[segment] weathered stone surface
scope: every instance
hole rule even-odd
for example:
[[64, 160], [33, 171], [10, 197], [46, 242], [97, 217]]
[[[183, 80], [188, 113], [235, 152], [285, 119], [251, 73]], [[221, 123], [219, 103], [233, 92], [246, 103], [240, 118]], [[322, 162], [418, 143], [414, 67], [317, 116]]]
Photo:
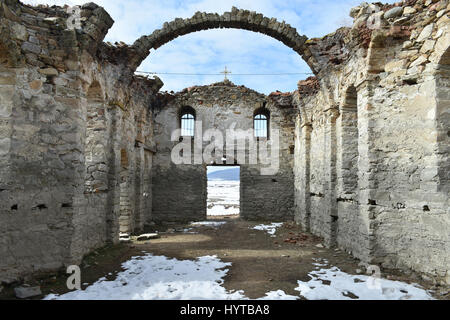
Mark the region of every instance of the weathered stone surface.
[[418, 11], [413, 7], [405, 7], [403, 13], [404, 15], [408, 15], [416, 13]]
[[40, 287], [28, 287], [22, 286], [24, 287], [18, 287], [14, 289], [15, 293], [17, 298], [21, 299], [25, 299], [30, 298], [41, 295], [42, 293]]
[[401, 7], [395, 7], [385, 12], [384, 17], [385, 19], [389, 19], [394, 18], [400, 16], [403, 12], [403, 8]]
[[[291, 94], [274, 94], [268, 97], [242, 86], [237, 86], [228, 81], [210, 85], [188, 88], [171, 96], [172, 101], [158, 113], [155, 119], [156, 124], [155, 139], [159, 143], [153, 166], [153, 218], [159, 221], [197, 221], [206, 219], [207, 189], [206, 166], [212, 163], [201, 159], [199, 163], [188, 165], [174, 165], [171, 160], [171, 153], [175, 142], [170, 141], [171, 133], [179, 127], [180, 113], [183, 107], [189, 106], [195, 110], [196, 117], [203, 122], [204, 130], [214, 128], [220, 131], [225, 140], [227, 135], [226, 131], [232, 127], [242, 130], [253, 128], [253, 115], [264, 106], [270, 115], [270, 128], [280, 131], [280, 170], [274, 174], [265, 176], [261, 175], [261, 169], [271, 166], [268, 164], [249, 164], [248, 157], [246, 161], [240, 161], [241, 175], [241, 206], [241, 217], [248, 220], [285, 221], [293, 218], [293, 156], [290, 151], [293, 146], [292, 134], [294, 126], [292, 120], [295, 110], [292, 103]], [[238, 149], [248, 155], [249, 144]], [[201, 141], [203, 149], [209, 145], [210, 141]], [[226, 147], [222, 152], [226, 155]], [[169, 197], [174, 201], [168, 202]], [[222, 161], [216, 162], [221, 165]]]
[[416, 40], [417, 42], [421, 42], [427, 39], [431, 36], [434, 26], [434, 24], [429, 24], [423, 29], [419, 36]]
[[54, 76], [58, 75], [58, 71], [56, 69], [52, 68], [47, 68], [43, 69], [40, 69], [39, 72], [44, 75], [50, 76]]
[[[108, 243], [131, 237], [119, 237], [119, 233], [135, 234], [154, 221], [203, 220], [206, 214], [206, 164], [176, 165], [170, 161], [170, 131], [178, 126], [180, 108], [188, 105], [195, 109], [207, 125], [223, 130], [233, 122], [245, 129], [251, 128], [254, 111], [264, 105], [271, 113], [271, 125], [281, 130], [280, 169], [276, 175], [260, 176], [261, 165], [241, 166], [242, 183], [241, 204], [242, 216], [247, 219], [288, 220], [293, 218], [306, 229], [324, 238], [324, 245], [339, 247], [368, 263], [374, 263], [390, 268], [413, 269], [438, 282], [449, 282], [450, 238], [448, 135], [450, 90], [450, 25], [448, 1], [408, 1], [391, 5], [365, 3], [350, 12], [355, 21], [352, 28], [342, 28], [319, 39], [307, 39], [290, 26], [256, 13], [234, 8], [222, 15], [197, 12], [191, 19], [176, 19], [151, 35], [142, 37], [132, 45], [102, 43], [113, 21], [103, 9], [92, 3], [82, 6], [82, 24], [79, 30], [67, 30], [67, 11], [60, 7], [28, 7], [15, 0], [2, 1], [0, 19], [0, 282], [11, 282], [32, 272], [56, 270], [66, 265], [79, 263], [84, 255]], [[281, 41], [301, 55], [316, 75], [299, 83], [297, 92], [265, 96], [245, 88], [226, 83], [190, 88], [172, 95], [158, 92], [164, 83], [158, 78], [151, 79], [134, 75], [135, 68], [155, 49], [177, 37], [192, 32], [220, 27], [239, 28], [264, 33]]]
[[[446, 31], [439, 31], [436, 11], [424, 9], [426, 4], [418, 1], [413, 10], [405, 9], [401, 15], [402, 6], [397, 4], [396, 14], [389, 19], [387, 27], [403, 21], [405, 27], [372, 32], [365, 61], [354, 52], [362, 43], [349, 39], [336, 41], [337, 35], [307, 42], [309, 49], [319, 64], [317, 81], [321, 88], [299, 82], [298, 101], [300, 114], [296, 124], [295, 194], [296, 206], [296, 220], [312, 232], [325, 238], [327, 246], [337, 245], [365, 261], [393, 268], [411, 269], [433, 275], [435, 281], [446, 282], [450, 253], [449, 238], [444, 229], [449, 230], [449, 181], [446, 175], [449, 145], [447, 131], [438, 128], [448, 127], [450, 118], [442, 113], [436, 114], [432, 108], [448, 108], [449, 74], [449, 41], [441, 40], [449, 31], [448, 21]], [[359, 34], [366, 24], [363, 7], [352, 10], [352, 17], [358, 20], [353, 37]], [[353, 52], [343, 63], [338, 54], [328, 54], [329, 48], [337, 44], [338, 52]], [[443, 156], [438, 155], [432, 148], [440, 149]], [[338, 114], [329, 112], [339, 106]], [[352, 87], [354, 93], [350, 95], [347, 90]], [[411, 35], [402, 30], [411, 30]], [[434, 118], [439, 124], [432, 124]], [[335, 89], [338, 83], [341, 89]]]

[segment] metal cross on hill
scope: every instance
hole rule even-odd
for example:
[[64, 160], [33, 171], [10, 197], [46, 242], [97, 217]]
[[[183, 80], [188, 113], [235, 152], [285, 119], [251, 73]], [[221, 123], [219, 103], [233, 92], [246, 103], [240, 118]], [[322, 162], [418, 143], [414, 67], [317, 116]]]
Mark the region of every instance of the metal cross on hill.
[[232, 73], [232, 72], [227, 69], [227, 66], [225, 66], [225, 70], [220, 73], [223, 74], [224, 74], [224, 81], [228, 80], [227, 74], [228, 75]]

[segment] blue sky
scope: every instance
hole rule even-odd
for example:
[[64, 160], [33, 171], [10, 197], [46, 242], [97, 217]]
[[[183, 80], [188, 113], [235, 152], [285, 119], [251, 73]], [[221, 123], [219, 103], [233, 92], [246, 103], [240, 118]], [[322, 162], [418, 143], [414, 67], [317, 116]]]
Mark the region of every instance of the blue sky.
[[[221, 13], [231, 10], [232, 6], [259, 12], [269, 17], [275, 17], [280, 21], [284, 20], [296, 28], [299, 33], [310, 37], [320, 37], [335, 31], [338, 27], [351, 25], [352, 20], [348, 15], [351, 8], [359, 4], [361, 0], [228, 0], [190, 0], [186, 1], [174, 0], [97, 0], [96, 3], [104, 7], [115, 21], [105, 40], [113, 42], [122, 41], [131, 44], [140, 36], [150, 34], [156, 29], [161, 28], [164, 22], [178, 18], [189, 18], [197, 11]], [[180, 73], [218, 73], [226, 67], [235, 73], [307, 73], [311, 71], [299, 55], [273, 38], [254, 32], [230, 29], [201, 31], [180, 37], [151, 53], [138, 69], [142, 71]], [[239, 85], [243, 85], [266, 94], [278, 90], [285, 92], [295, 90], [298, 81], [309, 75], [271, 76], [231, 76], [230, 80]], [[164, 83], [163, 91], [179, 91], [189, 86], [208, 84], [224, 80], [222, 76], [187, 76], [159, 75]], [[79, 0], [21, 0], [25, 3], [34, 4], [78, 5], [89, 1]]]

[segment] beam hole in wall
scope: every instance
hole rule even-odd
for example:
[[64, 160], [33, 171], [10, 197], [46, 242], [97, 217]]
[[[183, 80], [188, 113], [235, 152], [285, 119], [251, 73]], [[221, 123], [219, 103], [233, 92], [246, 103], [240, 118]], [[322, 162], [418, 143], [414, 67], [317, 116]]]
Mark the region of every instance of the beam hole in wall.
[[403, 203], [397, 203], [396, 206], [396, 208], [400, 210], [401, 209], [405, 209], [406, 207], [407, 206]]
[[14, 211], [18, 210], [18, 205], [16, 204], [12, 206], [11, 205], [11, 210]]
[[37, 205], [38, 206], [32, 208], [32, 210], [36, 210], [37, 209], [42, 210], [47, 209], [49, 208], [45, 205], [47, 204], [41, 204]]
[[411, 78], [409, 79], [405, 79], [403, 80], [404, 84], [409, 85], [417, 85], [418, 81], [418, 79], [416, 78]]
[[337, 202], [342, 202], [353, 203], [354, 201], [355, 200], [351, 198], [347, 198], [339, 197], [338, 199], [337, 197]]
[[219, 166], [215, 165], [207, 166], [207, 217], [213, 219], [231, 217], [239, 217], [240, 213], [240, 166], [231, 166], [223, 165]]

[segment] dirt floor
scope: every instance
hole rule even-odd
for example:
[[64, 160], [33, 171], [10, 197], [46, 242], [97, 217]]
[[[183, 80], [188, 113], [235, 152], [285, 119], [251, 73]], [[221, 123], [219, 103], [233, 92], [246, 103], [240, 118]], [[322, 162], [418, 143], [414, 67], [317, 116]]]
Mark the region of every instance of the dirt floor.
[[[228, 290], [243, 290], [246, 296], [252, 299], [263, 297], [269, 291], [283, 290], [288, 294], [298, 296], [299, 292], [294, 290], [298, 280], [306, 281], [310, 280], [308, 273], [314, 270], [314, 264], [319, 258], [328, 260], [330, 266], [336, 266], [345, 272], [355, 275], [365, 271], [359, 264], [357, 260], [340, 250], [324, 248], [320, 238], [304, 233], [293, 223], [286, 223], [276, 231], [275, 237], [271, 237], [267, 232], [251, 229], [261, 223], [244, 221], [225, 216], [222, 221], [228, 221], [225, 225], [218, 227], [194, 226], [155, 226], [154, 231], [159, 231], [161, 238], [142, 242], [134, 241], [100, 249], [85, 258], [81, 267], [83, 288], [95, 282], [103, 276], [112, 281], [121, 270], [121, 264], [133, 257], [147, 253], [180, 259], [195, 259], [202, 256], [217, 255], [222, 261], [233, 263], [223, 285]], [[24, 279], [29, 285], [40, 285], [43, 295], [54, 293], [61, 294], [67, 292], [66, 283], [67, 276], [63, 270], [58, 274], [43, 274], [32, 279]], [[450, 300], [448, 289], [433, 285], [422, 280], [415, 274], [405, 275], [398, 272], [382, 270], [383, 278], [421, 284], [424, 288], [434, 290], [436, 299]], [[13, 286], [3, 289], [0, 293], [0, 299], [14, 299]]]

